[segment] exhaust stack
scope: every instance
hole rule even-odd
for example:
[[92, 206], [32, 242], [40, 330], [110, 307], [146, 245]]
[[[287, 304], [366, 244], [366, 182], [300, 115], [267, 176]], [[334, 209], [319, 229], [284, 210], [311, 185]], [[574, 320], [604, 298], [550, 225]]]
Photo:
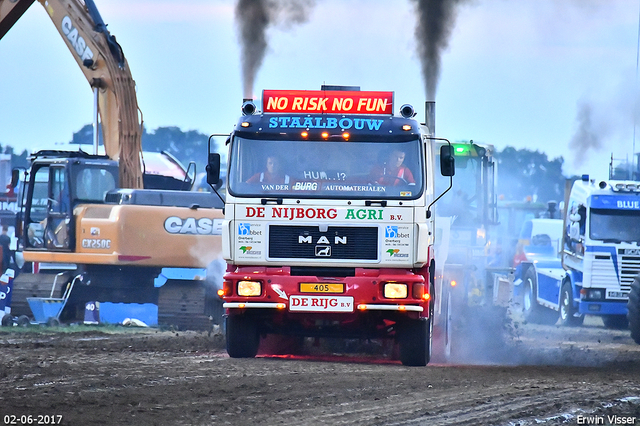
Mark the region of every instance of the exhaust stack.
[[425, 123], [428, 129], [429, 135], [431, 137], [435, 137], [435, 101], [425, 101]]

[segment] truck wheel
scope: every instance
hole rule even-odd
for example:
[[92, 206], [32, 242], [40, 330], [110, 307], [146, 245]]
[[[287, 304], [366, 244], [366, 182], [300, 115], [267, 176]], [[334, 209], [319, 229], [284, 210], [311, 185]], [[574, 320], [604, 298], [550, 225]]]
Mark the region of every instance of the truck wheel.
[[571, 284], [569, 282], [565, 282], [562, 287], [560, 301], [560, 321], [562, 325], [567, 326], [578, 326], [582, 324], [584, 320], [584, 315], [574, 316], [577, 312], [574, 306], [573, 301]]
[[13, 317], [9, 314], [4, 314], [4, 316], [2, 318], [1, 323], [2, 327], [14, 326], [13, 325]]
[[625, 329], [629, 326], [629, 322], [626, 315], [606, 315], [601, 317], [606, 328], [611, 329], [621, 330]]
[[640, 345], [640, 274], [634, 278], [631, 287], [627, 304], [628, 312], [627, 316], [631, 332], [631, 336], [636, 343]]
[[427, 319], [411, 320], [404, 324], [401, 329], [401, 333], [399, 337], [400, 355], [400, 359], [403, 365], [410, 366], [423, 366], [427, 365], [431, 358], [432, 328], [432, 318]]
[[229, 356], [233, 358], [253, 358], [257, 355], [260, 340], [256, 321], [243, 315], [233, 315], [226, 318], [226, 345]]
[[552, 325], [556, 323], [558, 319], [558, 313], [548, 308], [542, 306], [537, 303], [537, 281], [533, 268], [528, 268], [523, 279], [524, 292], [523, 297], [523, 315], [525, 320], [529, 322], [540, 324]]
[[448, 360], [451, 358], [452, 352], [453, 326], [452, 328], [452, 297], [450, 293], [448, 293], [446, 302], [444, 323], [443, 327], [444, 329], [444, 351], [445, 359]]

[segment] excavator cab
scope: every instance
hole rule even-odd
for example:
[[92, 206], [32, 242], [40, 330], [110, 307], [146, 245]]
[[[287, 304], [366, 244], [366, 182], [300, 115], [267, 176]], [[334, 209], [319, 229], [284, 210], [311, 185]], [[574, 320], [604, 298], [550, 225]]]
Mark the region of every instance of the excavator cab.
[[75, 250], [75, 227], [73, 210], [76, 205], [82, 203], [104, 203], [105, 194], [117, 187], [118, 175], [117, 163], [106, 158], [59, 157], [38, 153], [33, 161], [24, 206], [24, 246], [26, 250], [71, 251]]

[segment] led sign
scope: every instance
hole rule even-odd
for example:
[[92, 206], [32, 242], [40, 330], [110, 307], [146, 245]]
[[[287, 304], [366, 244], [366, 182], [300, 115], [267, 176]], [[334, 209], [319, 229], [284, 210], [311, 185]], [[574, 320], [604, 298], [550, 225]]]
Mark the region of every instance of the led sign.
[[267, 113], [298, 113], [369, 114], [392, 115], [393, 111], [393, 92], [375, 91], [297, 91], [275, 90], [263, 90], [263, 111]]

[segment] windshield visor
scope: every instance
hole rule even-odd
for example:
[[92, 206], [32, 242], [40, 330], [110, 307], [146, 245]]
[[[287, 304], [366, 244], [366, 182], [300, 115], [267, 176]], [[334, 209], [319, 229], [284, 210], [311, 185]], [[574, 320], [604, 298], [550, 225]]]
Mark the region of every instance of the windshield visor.
[[375, 142], [258, 140], [235, 137], [231, 151], [228, 188], [232, 195], [240, 197], [337, 198], [362, 199], [376, 198], [391, 199], [416, 199], [421, 195], [423, 188], [423, 166], [419, 139], [403, 142], [385, 143]]

